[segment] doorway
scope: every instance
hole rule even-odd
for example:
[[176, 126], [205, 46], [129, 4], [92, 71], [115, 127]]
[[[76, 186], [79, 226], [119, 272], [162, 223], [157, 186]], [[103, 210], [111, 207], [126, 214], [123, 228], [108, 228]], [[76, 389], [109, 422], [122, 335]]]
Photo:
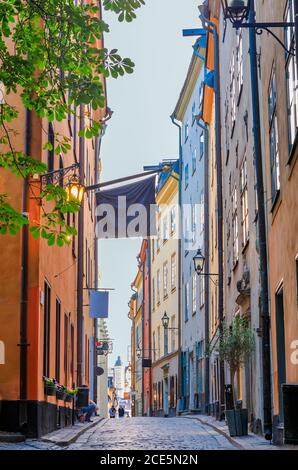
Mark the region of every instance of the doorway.
[[164, 378], [164, 398], [164, 415], [166, 418], [169, 414], [169, 409], [168, 394], [169, 386], [168, 382], [168, 378]]
[[194, 409], [194, 367], [193, 354], [191, 353], [190, 357], [190, 361], [189, 380], [189, 409], [190, 411]]
[[277, 361], [278, 383], [278, 390], [279, 412], [279, 419], [281, 424], [284, 420], [283, 405], [282, 388], [282, 384], [286, 383], [286, 364], [285, 341], [284, 316], [284, 306], [283, 289], [283, 285], [276, 293], [275, 299], [276, 309], [276, 345]]

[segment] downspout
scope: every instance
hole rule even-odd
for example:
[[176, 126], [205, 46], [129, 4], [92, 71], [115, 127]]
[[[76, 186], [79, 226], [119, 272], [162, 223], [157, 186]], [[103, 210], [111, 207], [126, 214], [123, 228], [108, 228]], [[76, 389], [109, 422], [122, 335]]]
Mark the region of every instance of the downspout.
[[[210, 272], [209, 253], [209, 130], [207, 125], [202, 123], [202, 115], [200, 114], [196, 119], [197, 124], [204, 132], [204, 204], [204, 241], [205, 263], [205, 269], [207, 273]], [[209, 347], [209, 308], [210, 280], [208, 276], [206, 276], [205, 283], [205, 294], [204, 298], [205, 308], [205, 351], [208, 351]], [[209, 355], [205, 353], [205, 382], [204, 386], [205, 390], [205, 413], [209, 414], [210, 396], [210, 362]]]
[[[21, 235], [22, 246], [21, 257], [21, 290], [20, 313], [20, 342], [18, 346], [20, 347], [20, 379], [19, 392], [20, 398], [19, 423], [21, 427], [27, 420], [27, 410], [25, 400], [27, 400], [27, 355], [28, 339], [27, 335], [28, 309], [28, 225], [23, 225]], [[31, 118], [31, 111], [26, 110], [26, 121], [25, 144], [25, 154], [29, 156], [31, 145], [31, 129], [32, 125]], [[25, 178], [23, 183], [22, 206], [22, 212], [24, 216], [28, 213], [28, 178]]]
[[149, 355], [150, 359], [149, 380], [149, 409], [148, 407], [149, 416], [152, 416], [152, 411], [151, 407], [152, 399], [151, 394], [152, 388], [152, 348], [151, 327], [151, 244], [148, 238], [147, 252], [148, 260], [148, 325], [149, 333], [148, 331], [149, 337]]
[[[261, 126], [259, 102], [258, 71], [257, 62], [258, 58], [256, 44], [256, 35], [255, 28], [249, 28], [249, 51], [251, 67], [251, 83], [252, 103], [254, 144], [256, 171], [258, 207], [258, 225], [260, 268], [260, 318], [262, 326], [262, 348], [263, 370], [263, 401], [264, 423], [264, 435], [267, 440], [271, 440], [272, 436], [272, 415], [271, 392], [271, 362], [270, 339], [270, 324], [269, 305], [267, 251], [266, 221], [264, 196], [262, 144], [261, 139]], [[249, 20], [250, 23], [255, 23], [255, 14], [254, 1], [250, 1]]]
[[178, 188], [179, 220], [178, 254], [178, 315], [178, 382], [177, 386], [178, 390], [178, 394], [176, 414], [180, 412], [180, 401], [182, 397], [182, 379], [181, 374], [182, 368], [181, 359], [181, 323], [182, 325], [181, 316], [181, 294], [182, 272], [181, 266], [182, 260], [181, 247], [182, 249], [182, 222], [181, 217], [182, 207], [182, 126], [178, 124], [175, 120], [174, 113], [170, 117], [172, 122], [179, 130], [179, 184]]
[[[105, 116], [102, 120], [103, 125], [100, 136], [96, 139], [95, 144], [95, 182], [99, 184], [99, 177], [98, 164], [101, 147], [102, 139], [104, 135], [107, 126], [106, 123], [112, 116], [113, 112], [107, 107], [107, 112]], [[99, 319], [94, 319], [94, 364], [94, 388], [93, 386], [95, 401], [99, 399], [98, 394], [97, 378], [96, 373], [97, 361], [96, 344], [95, 344], [98, 339], [97, 334], [99, 327]], [[94, 247], [95, 271], [95, 288], [99, 288], [98, 281], [99, 266], [98, 253], [98, 241], [95, 240]], [[95, 229], [96, 227], [96, 221], [95, 223]], [[95, 238], [96, 236], [96, 230], [95, 232]]]
[[143, 368], [144, 360], [143, 362], [145, 351], [145, 337], [144, 333], [145, 329], [145, 307], [146, 309], [145, 302], [145, 263], [141, 261], [142, 271], [142, 279], [143, 289], [142, 310], [142, 360], [142, 411], [142, 416], [144, 416], [144, 393], [145, 389], [144, 386], [144, 366]]
[[[78, 220], [78, 260], [77, 283], [77, 385], [79, 386], [83, 384], [83, 331], [83, 280], [84, 258], [84, 201], [80, 208]], [[79, 146], [79, 173], [80, 181], [84, 182], [84, 168], [85, 160], [84, 156], [85, 146], [84, 137], [80, 137]], [[81, 104], [80, 109], [80, 130], [84, 129], [84, 118], [83, 107]]]
[[[218, 307], [219, 329], [219, 334], [222, 334], [224, 307], [223, 300], [223, 215], [222, 192], [222, 170], [221, 147], [221, 120], [220, 97], [220, 77], [219, 46], [219, 38], [216, 24], [211, 21], [201, 13], [200, 18], [203, 24], [203, 27], [213, 34], [214, 40], [214, 81], [215, 103], [215, 126], [216, 156], [217, 195], [217, 208], [218, 242]], [[219, 409], [220, 419], [223, 419], [223, 409], [225, 401], [224, 388], [225, 379], [224, 368], [224, 362], [220, 360], [220, 411]], [[206, 28], [206, 24], [212, 28]]]

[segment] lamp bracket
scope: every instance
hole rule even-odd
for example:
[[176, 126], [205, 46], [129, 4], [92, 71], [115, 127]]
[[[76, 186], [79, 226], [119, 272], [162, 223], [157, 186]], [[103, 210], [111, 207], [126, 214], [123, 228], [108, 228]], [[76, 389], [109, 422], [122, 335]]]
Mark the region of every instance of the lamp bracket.
[[254, 28], [256, 32], [257, 35], [262, 35], [264, 31], [267, 31], [282, 47], [286, 52], [286, 53], [291, 55], [295, 55], [295, 53], [292, 47], [289, 51], [284, 44], [276, 34], [268, 28], [288, 28], [295, 27], [295, 23], [291, 22], [285, 23], [285, 22], [263, 23], [246, 23], [236, 22], [234, 23], [233, 24], [233, 28], [237, 29], [237, 30], [241, 28]]
[[79, 163], [75, 163], [67, 167], [52, 171], [40, 175], [40, 178], [41, 184], [53, 184], [63, 178], [72, 171], [79, 167]]

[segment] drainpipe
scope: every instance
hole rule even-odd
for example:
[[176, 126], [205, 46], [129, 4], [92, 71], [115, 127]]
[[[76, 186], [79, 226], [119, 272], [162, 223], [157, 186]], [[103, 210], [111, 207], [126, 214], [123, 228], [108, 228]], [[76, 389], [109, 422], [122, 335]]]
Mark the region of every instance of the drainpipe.
[[[105, 133], [107, 125], [106, 122], [112, 118], [113, 112], [108, 106], [106, 113], [102, 120], [102, 127], [100, 136], [96, 139], [95, 144], [95, 182], [98, 183], [100, 182], [100, 175], [98, 169], [98, 165], [101, 148], [102, 139]], [[95, 287], [97, 288], [99, 287], [98, 282], [99, 264], [98, 255], [99, 250], [98, 249], [98, 241], [95, 240], [94, 247], [95, 271]], [[100, 338], [97, 338], [97, 332], [99, 328], [99, 323], [98, 319], [94, 319], [94, 371], [96, 371], [97, 363], [97, 356], [95, 343]], [[97, 377], [94, 372], [94, 397], [98, 400], [99, 399], [98, 394]], [[95, 229], [96, 227], [96, 217], [95, 219]]]
[[[220, 73], [219, 50], [219, 38], [216, 24], [211, 21], [201, 13], [200, 18], [203, 24], [203, 27], [213, 34], [214, 40], [214, 81], [215, 103], [215, 130], [216, 152], [216, 165], [217, 187], [217, 208], [218, 242], [218, 307], [219, 329], [220, 336], [222, 332], [224, 307], [223, 290], [223, 215], [222, 192], [222, 169], [221, 146], [221, 119], [220, 96]], [[220, 419], [223, 419], [223, 409], [225, 401], [224, 388], [225, 379], [224, 368], [224, 362], [220, 360]]]
[[176, 414], [180, 412], [179, 406], [182, 395], [182, 379], [181, 374], [182, 368], [181, 359], [181, 327], [182, 323], [181, 318], [181, 293], [182, 271], [181, 267], [182, 259], [181, 249], [182, 243], [182, 220], [181, 216], [182, 208], [182, 129], [181, 125], [175, 121], [174, 113], [170, 117], [172, 122], [179, 130], [179, 190], [178, 196], [179, 212], [179, 226], [178, 249], [178, 309], [178, 385], [177, 383], [178, 394], [177, 407]]
[[[84, 201], [80, 208], [78, 219], [78, 259], [77, 282], [77, 385], [79, 386], [83, 384], [83, 332], [83, 282], [84, 260]], [[79, 146], [79, 173], [80, 181], [84, 182], [84, 168], [85, 160], [84, 156], [85, 146], [84, 137], [80, 137]], [[80, 130], [84, 129], [84, 109], [82, 105], [80, 107]]]
[[[251, 69], [251, 89], [252, 97], [253, 129], [255, 157], [257, 188], [258, 212], [258, 227], [260, 266], [260, 314], [262, 326], [263, 393], [264, 431], [265, 438], [270, 441], [272, 437], [271, 379], [271, 362], [270, 339], [270, 324], [269, 307], [268, 276], [267, 253], [266, 219], [265, 208], [262, 157], [261, 128], [259, 100], [258, 73], [256, 39], [255, 28], [249, 28], [249, 50]], [[250, 23], [255, 23], [255, 13], [254, 0], [250, 1], [249, 20]]]
[[[205, 269], [207, 273], [210, 272], [209, 261], [209, 130], [207, 125], [202, 123], [202, 117], [200, 114], [196, 119], [197, 124], [204, 132], [204, 153], [205, 157], [204, 162], [204, 240], [205, 262]], [[209, 347], [209, 290], [210, 280], [208, 276], [206, 276], [205, 283], [205, 296], [204, 300], [205, 306], [205, 350], [207, 351]], [[210, 397], [210, 360], [208, 354], [205, 357], [205, 382], [204, 386], [205, 390], [205, 413], [209, 413]]]
[[[294, 17], [295, 25], [295, 44], [297, 50], [298, 40], [298, 0], [294, 0], [294, 9], [295, 19]], [[298, 60], [296, 60], [297, 73], [298, 75]]]
[[[28, 225], [23, 225], [21, 235], [22, 246], [21, 257], [21, 290], [20, 313], [20, 342], [18, 345], [20, 348], [20, 378], [19, 393], [20, 397], [19, 422], [21, 428], [27, 420], [27, 406], [25, 400], [27, 400], [27, 347], [29, 346], [27, 334], [28, 308]], [[26, 121], [25, 144], [25, 154], [30, 155], [31, 139], [31, 112], [26, 109]], [[28, 213], [28, 178], [25, 178], [23, 184], [22, 207], [22, 212], [24, 215]]]
[[149, 409], [148, 407], [149, 416], [152, 416], [152, 407], [151, 409], [152, 399], [151, 393], [152, 391], [152, 348], [151, 327], [151, 246], [150, 239], [148, 239], [147, 251], [148, 261], [148, 313], [148, 317], [149, 339], [149, 355], [150, 359], [149, 380]]

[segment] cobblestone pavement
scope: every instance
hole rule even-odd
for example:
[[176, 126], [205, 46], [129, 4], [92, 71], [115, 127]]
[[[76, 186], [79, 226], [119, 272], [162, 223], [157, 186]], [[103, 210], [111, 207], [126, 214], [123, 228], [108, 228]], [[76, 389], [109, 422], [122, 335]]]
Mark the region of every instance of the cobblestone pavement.
[[0, 444], [0, 449], [23, 449], [30, 450], [38, 449], [99, 450], [128, 450], [132, 449], [147, 450], [210, 450], [208, 449], [221, 450], [228, 449], [232, 450], [236, 448], [223, 436], [208, 426], [197, 421], [184, 418], [141, 418], [134, 418], [110, 419], [101, 423], [95, 427], [87, 431], [78, 438], [76, 442], [66, 447], [62, 447], [37, 440], [28, 439], [25, 443], [15, 444]]

